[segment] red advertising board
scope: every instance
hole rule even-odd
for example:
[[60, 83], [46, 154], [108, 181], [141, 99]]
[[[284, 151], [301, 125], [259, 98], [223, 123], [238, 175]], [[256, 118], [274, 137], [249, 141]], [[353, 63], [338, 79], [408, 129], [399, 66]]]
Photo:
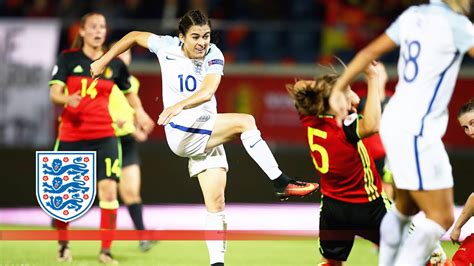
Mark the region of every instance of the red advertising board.
[[[273, 76], [264, 75], [260, 76], [250, 75], [225, 75], [216, 94], [218, 105], [218, 111], [222, 113], [233, 112], [252, 114], [255, 118], [264, 138], [269, 142], [292, 145], [306, 143], [306, 135], [301, 126], [293, 104], [286, 91], [285, 85], [294, 81], [295, 77]], [[447, 132], [444, 140], [447, 147], [452, 148], [474, 148], [474, 142], [467, 137], [457, 123], [456, 116], [458, 110], [466, 101], [474, 96], [474, 79], [463, 79], [458, 82], [453, 98], [449, 107], [450, 119]], [[140, 95], [145, 108], [151, 115], [153, 119], [157, 118], [162, 109], [161, 92], [161, 76], [157, 74], [141, 74], [137, 75], [141, 83]], [[352, 85], [353, 89], [362, 97], [366, 92], [364, 83], [359, 82]], [[152, 139], [164, 139], [164, 130], [158, 126], [152, 134]], [[393, 88], [396, 83], [390, 82], [387, 88]]]

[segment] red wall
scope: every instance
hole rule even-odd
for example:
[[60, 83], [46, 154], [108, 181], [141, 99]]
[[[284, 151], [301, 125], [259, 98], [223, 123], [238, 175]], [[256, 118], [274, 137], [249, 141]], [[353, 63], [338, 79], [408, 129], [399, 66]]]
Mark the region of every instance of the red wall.
[[[216, 94], [219, 112], [231, 112], [250, 113], [256, 118], [258, 127], [267, 141], [289, 144], [304, 144], [306, 139], [294, 107], [285, 90], [285, 84], [293, 82], [295, 77], [270, 76], [238, 75], [225, 75]], [[474, 148], [474, 142], [467, 137], [457, 123], [456, 116], [458, 110], [466, 101], [474, 96], [474, 79], [459, 80], [449, 108], [450, 120], [444, 141], [448, 148]], [[146, 109], [155, 121], [162, 109], [161, 88], [161, 76], [153, 74], [137, 74], [141, 84], [140, 95]], [[151, 139], [164, 139], [164, 134], [163, 128], [157, 127], [152, 135]], [[365, 93], [365, 84], [357, 83], [352, 86], [362, 97]], [[393, 88], [396, 83], [390, 82], [387, 88]]]

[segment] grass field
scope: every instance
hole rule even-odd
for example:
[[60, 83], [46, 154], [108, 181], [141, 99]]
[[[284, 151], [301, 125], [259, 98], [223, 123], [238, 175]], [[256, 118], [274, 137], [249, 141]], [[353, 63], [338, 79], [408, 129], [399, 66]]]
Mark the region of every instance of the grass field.
[[[321, 257], [318, 250], [318, 243], [316, 239], [263, 241], [229, 241], [226, 256], [226, 266], [247, 265], [251, 266], [270, 265], [317, 265]], [[208, 265], [208, 258], [207, 249], [204, 241], [162, 241], [146, 254], [139, 251], [137, 241], [115, 241], [113, 245], [113, 253], [116, 259], [123, 265]], [[0, 265], [64, 265], [64, 263], [57, 263], [55, 259], [57, 247], [56, 241], [0, 241]], [[73, 255], [73, 262], [66, 265], [100, 265], [97, 260], [100, 243], [96, 241], [75, 241], [70, 244]], [[371, 243], [361, 239], [357, 239], [346, 265], [377, 265], [377, 252]], [[450, 258], [458, 246], [444, 241], [443, 247]], [[0, 230], [45, 229], [37, 227], [0, 226]]]

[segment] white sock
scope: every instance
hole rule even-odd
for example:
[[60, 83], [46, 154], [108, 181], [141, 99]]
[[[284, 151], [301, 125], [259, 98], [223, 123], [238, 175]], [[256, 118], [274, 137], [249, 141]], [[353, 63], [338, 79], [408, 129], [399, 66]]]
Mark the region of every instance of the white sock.
[[[210, 258], [210, 264], [217, 263], [219, 262], [224, 263], [224, 254], [226, 250], [226, 240], [206, 240], [207, 245]], [[221, 230], [225, 231], [226, 229], [225, 214], [223, 210], [222, 212], [212, 213], [208, 212], [206, 216], [206, 222], [205, 229], [215, 231]]]
[[401, 214], [396, 208], [395, 204], [393, 204], [391, 210], [387, 212], [382, 221], [380, 228], [380, 238], [379, 261], [379, 265], [382, 266], [394, 265], [393, 264], [400, 244], [403, 239], [403, 233], [406, 229], [405, 228], [410, 225], [411, 217]]
[[426, 258], [426, 261], [433, 260], [432, 264], [434, 264], [433, 262], [439, 261], [443, 266], [447, 259], [447, 256], [444, 250], [441, 245], [441, 242], [437, 240], [435, 249], [432, 251], [428, 258]]
[[260, 167], [271, 180], [274, 180], [280, 176], [282, 172], [278, 167], [278, 165], [273, 155], [266, 142], [261, 138], [261, 134], [259, 130], [255, 129], [246, 131], [241, 134], [241, 139], [244, 146], [246, 150], [251, 157]]
[[441, 237], [446, 231], [442, 226], [430, 219], [425, 218], [417, 221], [415, 230], [408, 237], [400, 247], [397, 255], [395, 261], [395, 265], [422, 265], [426, 264], [426, 259], [436, 247], [437, 243]]

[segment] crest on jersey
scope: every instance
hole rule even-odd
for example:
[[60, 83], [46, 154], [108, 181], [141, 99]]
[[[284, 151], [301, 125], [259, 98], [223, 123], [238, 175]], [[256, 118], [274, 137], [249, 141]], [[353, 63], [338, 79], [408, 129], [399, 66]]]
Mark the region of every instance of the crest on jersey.
[[113, 71], [110, 67], [106, 67], [106, 69], [104, 71], [104, 77], [107, 79], [111, 79], [113, 75]]
[[193, 60], [194, 70], [194, 72], [198, 75], [200, 75], [202, 71], [203, 62], [200, 60]]
[[96, 151], [77, 152], [69, 151], [36, 151], [36, 194], [37, 200], [41, 208], [51, 217], [65, 222], [69, 222], [78, 218], [85, 214], [92, 207], [96, 194]]

